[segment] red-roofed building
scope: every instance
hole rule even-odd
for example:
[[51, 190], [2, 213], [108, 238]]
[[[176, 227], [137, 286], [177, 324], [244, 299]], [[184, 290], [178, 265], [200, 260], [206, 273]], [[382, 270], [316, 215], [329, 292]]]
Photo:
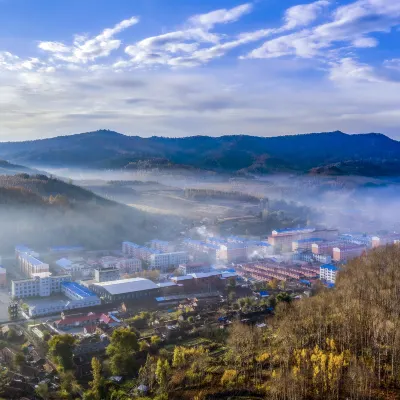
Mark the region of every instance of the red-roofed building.
[[97, 326], [95, 325], [88, 325], [84, 327], [84, 333], [87, 334], [94, 334], [96, 332]]
[[55, 326], [59, 329], [70, 329], [75, 327], [79, 327], [91, 324], [97, 324], [99, 321], [102, 314], [100, 313], [91, 313], [87, 314], [83, 314], [67, 316], [63, 316], [60, 320], [54, 322]]

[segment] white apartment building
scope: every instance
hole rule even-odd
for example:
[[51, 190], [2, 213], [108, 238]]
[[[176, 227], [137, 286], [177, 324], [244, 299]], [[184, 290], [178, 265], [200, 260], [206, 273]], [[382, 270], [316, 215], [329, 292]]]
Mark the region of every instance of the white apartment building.
[[141, 246], [135, 243], [126, 241], [122, 243], [122, 250], [123, 254], [130, 255], [128, 256], [133, 256], [137, 258], [139, 258], [139, 249]]
[[169, 242], [168, 241], [164, 241], [155, 239], [153, 240], [151, 240], [150, 245], [151, 248], [157, 250], [162, 251], [160, 252], [166, 253], [171, 252], [175, 250], [174, 246]]
[[19, 252], [17, 255], [17, 261], [20, 269], [26, 276], [31, 277], [33, 274], [38, 273], [49, 272], [49, 265], [41, 261], [31, 253], [23, 252]]
[[71, 281], [71, 276], [69, 275], [51, 276], [50, 272], [35, 273], [30, 279], [17, 280], [13, 280], [11, 288], [12, 296], [14, 298], [26, 298], [38, 296], [43, 297], [48, 297], [53, 293], [57, 293], [61, 292], [61, 283]]
[[85, 277], [85, 278], [93, 276], [94, 272], [94, 268], [90, 265], [85, 262], [82, 257], [80, 257], [71, 259], [67, 258], [62, 258], [56, 261], [57, 268], [61, 273], [66, 275], [69, 274], [76, 277]]
[[122, 271], [120, 272], [129, 273], [127, 274], [136, 273], [142, 271], [142, 262], [140, 259], [134, 258], [124, 258], [120, 259], [117, 267]]
[[164, 271], [170, 267], [177, 267], [181, 264], [186, 264], [188, 261], [188, 256], [187, 252], [177, 252], [167, 253], [155, 254], [151, 255], [150, 260], [150, 267], [153, 269], [158, 269]]
[[329, 283], [335, 283], [337, 275], [338, 271], [339, 273], [339, 268], [333, 265], [329, 264], [325, 264], [325, 265], [320, 266], [320, 280], [323, 280]]

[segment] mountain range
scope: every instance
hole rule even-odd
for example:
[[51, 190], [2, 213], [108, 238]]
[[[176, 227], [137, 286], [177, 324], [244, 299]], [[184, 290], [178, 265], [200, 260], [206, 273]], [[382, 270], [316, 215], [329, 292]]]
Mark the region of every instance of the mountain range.
[[242, 135], [217, 137], [197, 136], [178, 138], [128, 136], [107, 130], [98, 131], [24, 142], [0, 142], [0, 158], [16, 163], [39, 167], [77, 167], [114, 169], [127, 168], [142, 168], [147, 163], [150, 167], [196, 169], [233, 173], [256, 173], [291, 172], [334, 175], [349, 174], [359, 174], [371, 176], [400, 174], [400, 142], [378, 133], [360, 134], [347, 134], [339, 131], [323, 133], [315, 133], [273, 137], [259, 137]]

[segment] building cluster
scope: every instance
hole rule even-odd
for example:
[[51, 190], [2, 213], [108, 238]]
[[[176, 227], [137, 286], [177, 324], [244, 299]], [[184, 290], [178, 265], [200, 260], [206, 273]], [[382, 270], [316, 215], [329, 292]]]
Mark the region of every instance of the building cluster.
[[185, 251], [170, 251], [173, 247], [168, 244], [170, 243], [156, 240], [151, 241], [151, 247], [141, 246], [135, 243], [129, 242], [127, 241], [122, 243], [122, 252], [124, 255], [134, 257], [144, 262], [152, 269], [156, 269], [165, 272], [171, 268], [177, 267], [181, 264], [188, 263], [188, 253]]
[[[275, 230], [264, 240], [250, 240], [235, 236], [221, 237], [210, 236], [200, 240], [187, 239], [174, 243], [154, 239], [146, 246], [126, 241], [122, 243], [122, 250], [111, 252], [83, 252], [81, 247], [53, 249], [44, 257], [25, 246], [16, 246], [15, 253], [19, 272], [25, 278], [11, 281], [11, 293], [14, 300], [23, 299], [29, 306], [28, 315], [33, 317], [57, 313], [75, 309], [99, 306], [104, 303], [171, 301], [179, 297], [194, 293], [198, 294], [217, 293], [230, 279], [239, 275], [251, 280], [289, 282], [309, 284], [318, 279], [328, 284], [334, 284], [341, 265], [375, 247], [400, 243], [400, 234], [390, 234], [378, 236], [359, 234], [339, 234], [338, 230], [306, 227], [291, 229]], [[139, 273], [144, 270], [160, 270], [160, 283], [142, 277], [130, 277], [124, 276]], [[0, 266], [0, 286], [6, 285], [5, 272]], [[221, 266], [233, 265], [235, 269], [229, 272]], [[167, 275], [173, 271], [176, 276]]]
[[86, 258], [79, 256], [64, 257], [55, 261], [55, 266], [60, 273], [71, 274], [74, 278], [89, 279], [95, 277], [96, 270], [101, 269], [114, 269], [119, 270], [122, 275], [123, 273], [130, 274], [140, 272], [142, 269], [142, 261], [136, 258], [107, 255], [97, 258], [90, 257]]
[[200, 254], [207, 254], [209, 258], [210, 262], [232, 263], [243, 262], [250, 260], [264, 258], [272, 254], [272, 247], [269, 243], [262, 241], [247, 240], [234, 236], [230, 236], [226, 238], [212, 237], [208, 237], [204, 240], [185, 239], [182, 243], [195, 258]]
[[301, 265], [297, 266], [290, 263], [278, 263], [270, 260], [268, 261], [247, 263], [239, 266], [237, 271], [238, 275], [250, 277], [256, 280], [269, 282], [273, 280], [286, 281], [290, 279], [298, 281], [311, 278], [316, 279], [320, 273], [319, 268], [306, 265]]

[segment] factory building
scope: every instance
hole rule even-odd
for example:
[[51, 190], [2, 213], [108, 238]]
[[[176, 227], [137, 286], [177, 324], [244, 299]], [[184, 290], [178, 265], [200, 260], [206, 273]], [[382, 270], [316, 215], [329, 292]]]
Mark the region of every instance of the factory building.
[[13, 298], [26, 298], [38, 296], [43, 297], [48, 297], [53, 293], [57, 293], [61, 292], [61, 285], [63, 282], [67, 282], [71, 281], [71, 276], [69, 275], [52, 276], [50, 272], [45, 272], [34, 274], [31, 279], [13, 280], [12, 283], [11, 292]]
[[160, 294], [160, 288], [153, 281], [143, 278], [132, 278], [130, 279], [126, 279], [108, 282], [96, 283], [90, 285], [90, 290], [108, 302], [117, 302], [121, 301], [154, 299], [156, 297]]
[[101, 303], [100, 299], [94, 293], [84, 286], [79, 284], [75, 282], [61, 282], [61, 292], [67, 297], [72, 300], [77, 301], [81, 301], [82, 307], [86, 307], [91, 306], [100, 305]]

